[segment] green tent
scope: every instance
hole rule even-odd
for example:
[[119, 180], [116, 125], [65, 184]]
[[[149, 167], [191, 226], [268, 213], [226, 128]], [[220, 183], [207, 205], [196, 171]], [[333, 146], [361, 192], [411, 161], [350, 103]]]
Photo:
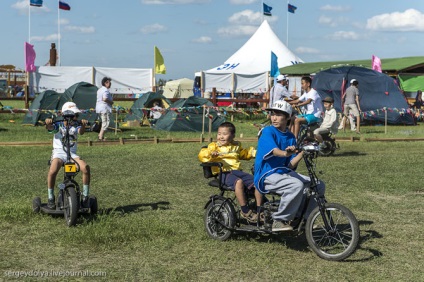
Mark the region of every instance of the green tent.
[[[169, 131], [184, 131], [201, 132], [204, 123], [204, 130], [209, 132], [209, 119], [212, 119], [212, 131], [217, 131], [218, 126], [225, 121], [225, 118], [221, 116], [212, 108], [213, 104], [208, 100], [200, 97], [192, 96], [186, 99], [181, 99], [173, 103], [167, 111], [157, 121], [154, 126], [155, 129]], [[209, 114], [204, 119], [203, 110], [203, 105], [209, 106], [205, 111], [209, 110]]]
[[62, 106], [65, 102], [69, 101], [68, 97], [62, 94], [52, 90], [46, 90], [38, 95], [33, 101], [29, 108], [28, 112], [25, 116], [23, 122], [24, 125], [34, 125], [41, 124], [47, 118], [51, 117], [61, 110]]
[[171, 102], [161, 94], [153, 92], [149, 92], [144, 94], [138, 99], [134, 102], [130, 109], [130, 113], [126, 116], [124, 121], [132, 121], [137, 120], [142, 122], [143, 118], [149, 117], [148, 108], [152, 108], [154, 102], [159, 102], [161, 107], [165, 109], [169, 108]]
[[[97, 94], [98, 89], [96, 86], [86, 82], [80, 82], [71, 86], [65, 90], [64, 95], [67, 96], [70, 101], [73, 101], [82, 112], [80, 116], [81, 119], [85, 119], [92, 123], [97, 119], [97, 115], [95, 111], [96, 106]], [[112, 123], [110, 126], [113, 127]]]

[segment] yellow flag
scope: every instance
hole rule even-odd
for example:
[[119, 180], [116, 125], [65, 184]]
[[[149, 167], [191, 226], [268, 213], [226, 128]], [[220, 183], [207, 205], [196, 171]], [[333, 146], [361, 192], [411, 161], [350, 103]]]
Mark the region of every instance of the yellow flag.
[[155, 73], [158, 74], [166, 74], [166, 68], [165, 66], [163, 57], [158, 48], [155, 45], [154, 50], [154, 57]]

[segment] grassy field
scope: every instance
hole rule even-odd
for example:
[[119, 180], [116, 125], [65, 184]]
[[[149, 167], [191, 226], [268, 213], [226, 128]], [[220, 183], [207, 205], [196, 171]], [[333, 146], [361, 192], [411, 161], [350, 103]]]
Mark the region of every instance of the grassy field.
[[[34, 277], [23, 277], [37, 274], [39, 278], [43, 275], [54, 281], [62, 281], [65, 274], [69, 280], [85, 280], [89, 277], [98, 281], [358, 281], [421, 281], [423, 276], [424, 230], [422, 222], [424, 191], [422, 179], [422, 153], [424, 142], [340, 142], [340, 148], [333, 157], [318, 159], [317, 168], [325, 173], [320, 176], [327, 185], [327, 200], [340, 203], [351, 209], [358, 219], [361, 231], [360, 247], [355, 254], [343, 262], [328, 262], [317, 257], [309, 248], [303, 235], [298, 237], [288, 234], [276, 236], [237, 234], [224, 243], [207, 238], [203, 222], [204, 207], [210, 195], [219, 192], [207, 185], [197, 159], [201, 144], [190, 143], [162, 144], [139, 144], [120, 146], [80, 146], [79, 153], [92, 167], [91, 192], [98, 197], [100, 212], [96, 218], [80, 217], [77, 227], [67, 228], [63, 218], [31, 213], [31, 201], [36, 196], [41, 196], [44, 203], [47, 197], [46, 184], [47, 164], [51, 151], [50, 146], [27, 147], [0, 146], [1, 165], [0, 208], [0, 280], [8, 281], [19, 276], [19, 280], [34, 281]], [[18, 114], [13, 116], [15, 123], [9, 122], [10, 116], [2, 114], [0, 118], [0, 141], [48, 140], [52, 137], [41, 127], [21, 127]], [[422, 126], [412, 127], [390, 127], [390, 137], [402, 136], [407, 130], [409, 136], [424, 137]], [[247, 137], [255, 135], [257, 131], [250, 120], [236, 123], [239, 132]], [[146, 128], [138, 128], [133, 132], [148, 137], [159, 133]], [[365, 131], [376, 131], [381, 127], [364, 127]], [[245, 168], [249, 168], [253, 162], [244, 162]], [[384, 129], [378, 133], [368, 133], [384, 136]], [[304, 165], [298, 169], [305, 174]], [[180, 136], [199, 136], [191, 133]], [[253, 142], [244, 145], [257, 145]]]

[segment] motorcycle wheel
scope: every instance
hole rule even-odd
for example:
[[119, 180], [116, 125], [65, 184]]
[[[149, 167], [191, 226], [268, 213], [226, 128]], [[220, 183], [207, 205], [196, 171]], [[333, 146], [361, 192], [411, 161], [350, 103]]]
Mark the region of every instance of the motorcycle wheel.
[[360, 234], [359, 226], [357, 220], [351, 211], [342, 205], [334, 203], [325, 203], [325, 218], [329, 225], [329, 229], [326, 228], [323, 218], [318, 207], [313, 210], [308, 218], [305, 228], [306, 238], [309, 245], [314, 252], [320, 257], [327, 260], [336, 261], [344, 260], [345, 259], [354, 253], [358, 245]]
[[226, 201], [222, 199], [215, 199], [207, 206], [204, 217], [204, 222], [206, 231], [209, 237], [214, 239], [223, 241], [228, 239], [231, 236], [233, 227], [235, 226], [235, 212], [233, 206]]
[[63, 204], [63, 208], [65, 219], [66, 222], [68, 226], [72, 226], [76, 225], [78, 210], [78, 201], [74, 186], [68, 185], [64, 190], [63, 199], [64, 203]]
[[322, 144], [325, 144], [326, 146], [327, 147], [323, 148], [320, 146], [319, 154], [320, 156], [324, 156], [326, 157], [330, 156], [335, 152], [336, 148], [336, 144], [334, 140], [324, 140]]

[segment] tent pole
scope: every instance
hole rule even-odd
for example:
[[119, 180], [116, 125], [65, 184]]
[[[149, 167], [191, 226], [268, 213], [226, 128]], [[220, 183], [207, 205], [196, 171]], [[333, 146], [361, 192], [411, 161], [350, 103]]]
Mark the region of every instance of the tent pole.
[[387, 109], [385, 112], [385, 134], [387, 134]]

